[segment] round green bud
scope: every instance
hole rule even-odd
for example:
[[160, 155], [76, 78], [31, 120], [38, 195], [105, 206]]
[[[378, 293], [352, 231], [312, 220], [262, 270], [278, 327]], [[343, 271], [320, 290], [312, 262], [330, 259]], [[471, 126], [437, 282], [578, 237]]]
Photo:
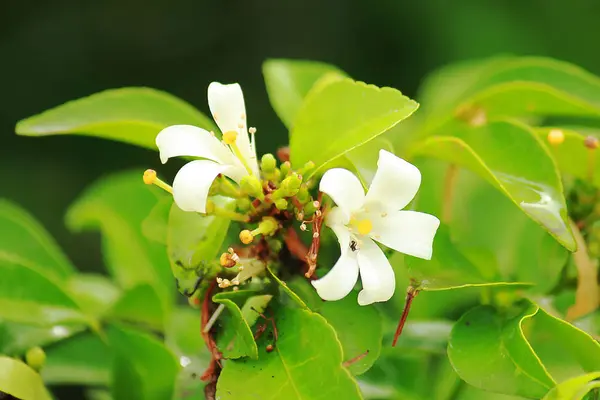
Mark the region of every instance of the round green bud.
[[240, 182], [240, 186], [244, 192], [253, 197], [258, 198], [262, 200], [264, 197], [262, 185], [260, 181], [256, 177], [252, 175], [244, 176]]
[[279, 228], [279, 224], [277, 220], [272, 217], [268, 216], [263, 218], [258, 227], [259, 231], [265, 236], [269, 236], [274, 234], [277, 230]]
[[279, 210], [283, 210], [287, 209], [288, 205], [288, 201], [286, 199], [280, 198], [282, 199], [277, 199], [274, 203], [277, 209]]
[[302, 185], [304, 186], [301, 186], [296, 195], [297, 199], [302, 203], [307, 203], [310, 199], [310, 194], [306, 186]]
[[268, 153], [264, 155], [263, 155], [261, 159], [261, 168], [263, 172], [270, 173], [274, 171], [277, 165], [277, 163], [275, 158], [272, 154]]
[[305, 216], [310, 216], [313, 214], [314, 214], [317, 209], [315, 206], [314, 202], [309, 202], [304, 206], [303, 211]]
[[39, 347], [33, 347], [26, 352], [25, 357], [26, 362], [29, 366], [38, 371], [42, 368], [45, 363], [46, 355], [43, 349]]
[[282, 163], [280, 167], [281, 175], [284, 177], [290, 172], [291, 168], [291, 164], [289, 161], [285, 161], [287, 162]]
[[246, 198], [240, 198], [236, 200], [236, 203], [237, 207], [240, 211], [245, 213], [251, 209], [251, 203], [250, 199]]
[[294, 173], [283, 180], [280, 187], [284, 193], [284, 195], [288, 197], [296, 195], [298, 192], [302, 183], [302, 178], [298, 175]]

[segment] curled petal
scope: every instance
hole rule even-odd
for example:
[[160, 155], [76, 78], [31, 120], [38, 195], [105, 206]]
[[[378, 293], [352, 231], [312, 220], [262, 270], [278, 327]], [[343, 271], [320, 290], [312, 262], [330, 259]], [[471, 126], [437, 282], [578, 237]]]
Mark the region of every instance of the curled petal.
[[395, 277], [394, 272], [390, 264], [385, 255], [375, 242], [368, 238], [364, 238], [360, 246], [357, 257], [363, 289], [361, 291], [358, 296], [358, 303], [361, 305], [367, 305], [376, 302], [383, 302], [389, 300], [393, 295], [395, 288]]
[[218, 164], [212, 161], [206, 160], [197, 160], [188, 163], [181, 168], [174, 179], [173, 186], [173, 193], [174, 199], [179, 208], [185, 211], [193, 211], [202, 213], [206, 213], [206, 203], [211, 185], [217, 175], [226, 171], [232, 167]]
[[357, 281], [359, 272], [357, 260], [353, 252], [346, 248], [346, 251], [342, 251], [341, 256], [333, 267], [323, 278], [311, 282], [314, 287], [321, 298], [325, 300], [333, 301], [342, 299], [350, 293]]
[[391, 213], [371, 217], [373, 224], [373, 229], [371, 232], [371, 237], [386, 246], [403, 253], [413, 256], [429, 260], [432, 256], [433, 239], [440, 224], [439, 218], [429, 214], [413, 211], [396, 211]]
[[365, 197], [363, 188], [358, 178], [353, 173], [348, 170], [340, 168], [335, 168], [327, 171], [323, 176], [320, 182], [320, 191], [325, 193], [330, 196], [341, 210], [348, 215], [353, 211], [357, 210], [363, 206]]
[[347, 248], [349, 244], [350, 233], [348, 229], [345, 225], [347, 225], [349, 221], [348, 215], [339, 207], [334, 207], [326, 213], [325, 220], [326, 225], [330, 227], [334, 232], [338, 238], [338, 240], [342, 249]]
[[190, 125], [173, 125], [162, 130], [156, 137], [156, 144], [160, 152], [160, 159], [164, 165], [170, 157], [185, 156], [198, 157], [212, 160], [222, 164], [234, 164], [239, 162], [231, 152], [228, 147], [206, 130]]
[[395, 211], [402, 209], [408, 205], [418, 191], [421, 181], [421, 175], [418, 168], [404, 160], [385, 150], [380, 150], [378, 162], [378, 168], [366, 196], [366, 204], [373, 203], [383, 205], [386, 210]]

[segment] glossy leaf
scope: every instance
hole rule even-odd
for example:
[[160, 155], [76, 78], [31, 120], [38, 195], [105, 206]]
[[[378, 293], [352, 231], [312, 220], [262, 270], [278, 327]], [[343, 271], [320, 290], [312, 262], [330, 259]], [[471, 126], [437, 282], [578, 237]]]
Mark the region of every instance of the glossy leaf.
[[542, 400], [561, 400], [565, 399], [574, 400], [582, 400], [587, 393], [594, 389], [600, 389], [600, 372], [594, 372], [573, 378], [561, 383], [548, 392]]
[[326, 74], [335, 74], [340, 77], [344, 77], [346, 74], [334, 66], [325, 63], [312, 61], [283, 59], [271, 59], [264, 62], [262, 68], [269, 99], [273, 108], [286, 127], [290, 128], [293, 124], [295, 118], [306, 96], [315, 83]]
[[62, 252], [54, 240], [36, 220], [24, 210], [18, 206], [6, 200], [0, 199], [0, 225], [2, 229], [0, 233], [0, 263], [11, 262], [27, 263], [38, 267], [39, 271], [50, 276], [61, 278], [66, 278], [73, 273], [74, 267]]
[[86, 229], [101, 231], [103, 248], [106, 264], [111, 274], [124, 289], [131, 288], [141, 283], [151, 284], [159, 294], [164, 304], [170, 304], [173, 292], [172, 277], [164, 247], [145, 238], [142, 233], [141, 224], [162, 196], [157, 192], [143, 184], [140, 171], [129, 171], [107, 177], [93, 184], [70, 208], [67, 215], [67, 224], [73, 230], [78, 231]]
[[271, 301], [273, 297], [272, 295], [258, 295], [250, 297], [246, 300], [241, 308], [241, 312], [244, 319], [250, 328], [252, 327], [260, 317], [259, 313], [264, 313], [267, 307]]
[[[259, 360], [246, 359], [231, 361], [226, 364], [217, 383], [217, 397], [223, 400], [233, 399], [240, 400], [263, 398], [267, 396], [274, 398], [283, 398], [292, 400], [307, 399], [315, 400], [336, 398], [352, 400], [362, 398], [358, 387], [349, 374], [342, 366], [342, 351], [333, 329], [328, 325], [323, 317], [305, 310], [295, 309], [284, 309], [275, 314], [279, 337], [272, 353], [265, 350], [270, 339], [264, 334], [259, 340]], [[249, 376], [254, 378], [249, 380]]]
[[431, 137], [417, 144], [412, 150], [413, 155], [423, 155], [432, 156], [469, 169], [481, 176], [512, 200], [525, 214], [541, 225], [562, 244], [569, 250], [574, 251], [576, 244], [569, 226], [562, 184], [556, 167], [546, 148], [532, 130], [523, 125], [505, 121], [496, 121], [475, 129], [457, 125], [454, 130], [447, 130], [447, 136]]
[[148, 284], [141, 284], [124, 292], [122, 296], [115, 302], [109, 313], [110, 317], [130, 322], [139, 323], [160, 331], [164, 329], [165, 310], [154, 288]]
[[356, 170], [357, 175], [365, 187], [368, 187], [372, 180], [377, 169], [377, 164], [379, 156], [379, 151], [382, 149], [394, 153], [394, 149], [392, 143], [384, 137], [378, 137], [354, 149], [346, 154], [347, 159], [350, 161]]
[[10, 356], [21, 356], [29, 349], [36, 346], [44, 347], [66, 339], [84, 330], [86, 326], [82, 324], [72, 324], [48, 326], [40, 326], [4, 321], [0, 321], [0, 354], [6, 354]]
[[112, 375], [112, 393], [115, 400], [126, 399], [162, 400], [171, 398], [173, 394], [175, 381], [180, 369], [176, 358], [163, 344], [153, 337], [145, 333], [128, 328], [111, 325], [107, 330], [107, 335], [110, 347], [114, 350], [117, 356], [114, 361]]
[[334, 329], [343, 349], [344, 360], [349, 362], [348, 370], [354, 375], [359, 375], [367, 371], [378, 358], [381, 350], [383, 333], [382, 320], [378, 310], [374, 307], [360, 306], [357, 301], [358, 293], [354, 291], [344, 298], [338, 301], [322, 301], [305, 279], [296, 279], [290, 282], [290, 286], [294, 292], [300, 294], [313, 311], [323, 316]]
[[480, 306], [471, 310], [462, 316], [452, 330], [448, 347], [448, 356], [455, 370], [461, 378], [471, 385], [489, 391], [534, 398], [540, 398], [556, 384], [534, 352], [528, 344], [522, 329], [522, 321], [532, 317], [538, 312], [538, 306], [530, 305], [515, 317], [506, 319], [499, 315], [491, 306]]
[[68, 292], [82, 309], [88, 314], [93, 315], [98, 317], [103, 315], [114, 303], [120, 295], [120, 289], [110, 280], [104, 276], [97, 274], [87, 274], [79, 273], [71, 277], [67, 284], [67, 288]]
[[167, 93], [153, 89], [132, 87], [107, 90], [93, 95], [69, 102], [19, 122], [16, 127], [17, 134], [28, 136], [43, 136], [61, 134], [77, 134], [119, 141], [156, 150], [155, 139], [159, 131], [168, 126], [178, 124], [189, 124], [216, 131], [211, 120], [186, 102]]
[[145, 237], [158, 243], [165, 245], [167, 244], [169, 215], [174, 201], [172, 197], [165, 197], [158, 202], [152, 209], [147, 217], [142, 221], [142, 232]]
[[[453, 325], [450, 321], [444, 320], [419, 320], [411, 319], [405, 326], [395, 348], [399, 349], [403, 349], [407, 351], [418, 350], [426, 352], [445, 355], [449, 336]], [[384, 337], [384, 345], [392, 342], [394, 333], [397, 326], [397, 321], [389, 321], [385, 330], [388, 334]], [[421, 301], [420, 297], [417, 301]]]
[[222, 328], [222, 333], [217, 339], [217, 345], [225, 358], [232, 359], [243, 357], [248, 357], [256, 359], [258, 356], [258, 349], [248, 322], [244, 318], [242, 312], [236, 303], [217, 294], [213, 298], [214, 302], [225, 306], [225, 309], [219, 318], [219, 324]]
[[267, 268], [269, 275], [275, 282], [279, 284], [279, 289], [280, 287], [281, 292], [285, 293], [288, 299], [290, 299], [292, 303], [299, 307], [307, 310], [309, 309], [305, 302], [291, 289], [289, 287], [286, 282], [282, 281], [271, 269], [268, 265]]
[[64, 323], [90, 323], [89, 318], [84, 315], [75, 302], [60, 286], [59, 282], [53, 280], [26, 266], [4, 262], [0, 266], [0, 317], [10, 321], [46, 326]]
[[301, 166], [312, 160], [316, 166], [313, 174], [327, 163], [335, 160], [355, 148], [373, 139], [409, 116], [418, 108], [418, 104], [395, 89], [378, 87], [346, 79], [340, 79], [311, 91], [297, 115], [291, 135], [290, 144], [290, 153], [292, 165]]
[[3, 356], [0, 356], [0, 391], [21, 399], [51, 400], [51, 396], [46, 389], [39, 374], [32, 369], [22, 361]]
[[44, 381], [49, 384], [105, 385], [109, 385], [112, 352], [99, 336], [86, 332], [74, 336], [52, 345], [44, 349], [47, 357], [46, 362], [41, 372]]

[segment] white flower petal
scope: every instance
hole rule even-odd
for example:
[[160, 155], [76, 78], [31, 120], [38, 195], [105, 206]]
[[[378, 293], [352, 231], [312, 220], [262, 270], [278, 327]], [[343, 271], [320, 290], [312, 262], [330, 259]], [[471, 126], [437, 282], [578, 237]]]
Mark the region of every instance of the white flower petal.
[[211, 185], [214, 180], [220, 173], [223, 173], [232, 167], [223, 165], [207, 160], [196, 160], [188, 163], [181, 168], [175, 177], [173, 184], [173, 194], [176, 204], [184, 211], [193, 211], [202, 213], [206, 213], [206, 203]]
[[358, 178], [353, 173], [348, 170], [340, 168], [334, 168], [325, 172], [320, 182], [319, 190], [329, 195], [340, 208], [347, 214], [359, 209], [363, 206], [365, 197], [363, 188]]
[[259, 172], [257, 158], [249, 139], [245, 105], [242, 89], [238, 83], [224, 85], [217, 82], [212, 82], [208, 88], [208, 99], [209, 107], [214, 118], [222, 133], [233, 131], [239, 132], [236, 141], [242, 155], [257, 177]]
[[315, 281], [311, 281], [317, 292], [322, 299], [331, 301], [340, 300], [350, 293], [357, 281], [359, 272], [358, 264], [355, 254], [346, 247], [346, 251], [342, 250], [341, 256], [331, 270], [322, 278]]
[[347, 225], [349, 221], [349, 216], [339, 207], [334, 207], [326, 213], [325, 218], [325, 224], [334, 230], [341, 245], [341, 236], [346, 237], [347, 241], [345, 248], [349, 242], [349, 237], [350, 233], [348, 229], [345, 225]]
[[366, 204], [373, 203], [382, 205], [386, 210], [395, 211], [402, 209], [413, 199], [419, 188], [421, 181], [421, 175], [418, 168], [404, 160], [385, 150], [380, 150], [378, 162], [378, 168], [366, 196]]
[[432, 250], [433, 240], [440, 223], [438, 218], [429, 214], [413, 211], [396, 211], [384, 216], [372, 216], [373, 228], [370, 234], [372, 238], [388, 247], [400, 252], [413, 256], [429, 260], [432, 255]]
[[383, 302], [389, 300], [393, 295], [395, 288], [395, 277], [394, 272], [390, 264], [385, 255], [375, 242], [368, 238], [364, 238], [358, 251], [358, 261], [363, 289], [358, 296], [358, 303], [361, 305], [367, 305], [376, 302]]
[[170, 157], [184, 156], [199, 157], [209, 159], [224, 164], [234, 164], [240, 162], [231, 152], [228, 147], [206, 130], [190, 125], [173, 125], [162, 130], [156, 137], [156, 144], [160, 152], [160, 159], [164, 165]]

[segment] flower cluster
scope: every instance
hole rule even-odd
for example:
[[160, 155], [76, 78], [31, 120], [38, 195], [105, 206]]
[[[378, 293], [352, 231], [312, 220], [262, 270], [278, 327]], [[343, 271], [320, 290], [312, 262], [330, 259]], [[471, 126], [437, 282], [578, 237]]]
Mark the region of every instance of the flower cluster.
[[[384, 253], [376, 242], [400, 252], [425, 259], [431, 259], [433, 239], [440, 221], [432, 215], [402, 209], [412, 201], [420, 185], [421, 177], [419, 170], [411, 164], [384, 150], [380, 151], [377, 171], [366, 194], [359, 179], [349, 170], [338, 168], [327, 170], [319, 181], [313, 178], [305, 179], [315, 166], [310, 162], [295, 170], [285, 157], [279, 166], [273, 154], [265, 154], [258, 163], [255, 141], [256, 128], [248, 126], [242, 90], [238, 84], [224, 85], [213, 81], [208, 88], [208, 102], [213, 117], [221, 132], [215, 133], [191, 125], [174, 125], [161, 131], [156, 139], [162, 163], [179, 156], [197, 158], [182, 167], [177, 174], [171, 187], [156, 177], [156, 173], [150, 170], [145, 173], [144, 182], [155, 184], [171, 192], [178, 207], [185, 211], [229, 217], [247, 225], [240, 233], [240, 240], [244, 245], [265, 246], [265, 241], [254, 240], [259, 236], [268, 237], [280, 234], [291, 253], [307, 263], [307, 277], [311, 277], [316, 266], [322, 220], [337, 236], [341, 251], [340, 258], [325, 276], [311, 281], [319, 295], [325, 300], [339, 300], [349, 294], [355, 286], [360, 273], [362, 288], [357, 301], [362, 305], [386, 301], [393, 295], [395, 287], [394, 272]], [[216, 194], [236, 198], [236, 212], [220, 209], [209, 198]], [[307, 223], [312, 225], [312, 243], [308, 249], [298, 238], [294, 224], [302, 231], [307, 230]], [[234, 266], [239, 258], [232, 249], [220, 257], [222, 267]], [[240, 279], [228, 280], [218, 277], [219, 287], [226, 287], [239, 283]], [[243, 281], [250, 278], [252, 274], [245, 272]], [[249, 252], [259, 258], [260, 251]]]

